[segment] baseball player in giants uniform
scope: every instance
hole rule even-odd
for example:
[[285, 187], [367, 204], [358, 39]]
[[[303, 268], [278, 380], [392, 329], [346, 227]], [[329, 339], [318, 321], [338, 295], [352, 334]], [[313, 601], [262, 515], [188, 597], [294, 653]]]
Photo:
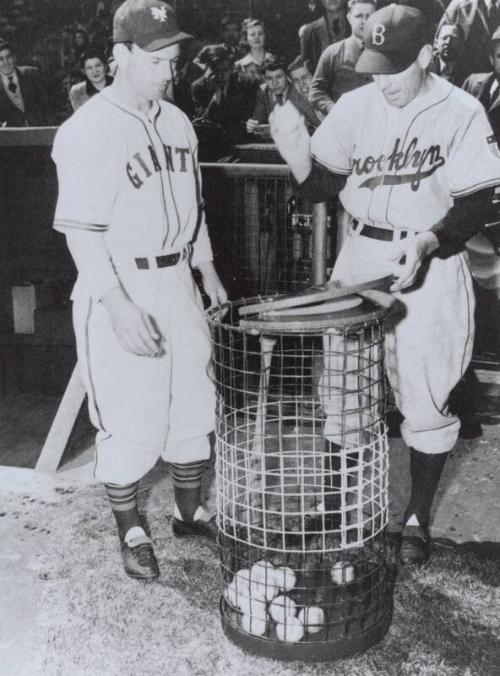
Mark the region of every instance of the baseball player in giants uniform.
[[180, 41], [191, 37], [179, 31], [172, 7], [158, 0], [126, 0], [114, 16], [114, 56], [119, 68], [114, 84], [95, 96], [59, 128], [52, 153], [58, 170], [59, 192], [54, 227], [64, 234], [78, 270], [78, 279], [73, 294], [74, 321], [80, 370], [87, 389], [91, 419], [97, 430], [95, 475], [104, 482], [117, 523], [125, 571], [132, 576], [150, 580], [159, 574], [151, 542], [141, 526], [136, 503], [137, 483], [160, 458], [172, 462], [175, 500], [174, 535], [214, 535], [214, 527], [200, 501], [201, 474], [210, 450], [208, 435], [214, 428], [215, 397], [210, 368], [211, 344], [200, 295], [190, 271], [193, 265], [200, 270], [204, 287], [213, 304], [226, 300], [226, 294], [213, 266], [211, 247], [204, 218], [196, 138], [189, 120], [177, 107], [160, 99], [174, 74]]
[[428, 558], [430, 509], [444, 463], [458, 436], [459, 420], [449, 412], [448, 396], [470, 362], [474, 331], [474, 296], [464, 243], [486, 222], [493, 186], [500, 184], [500, 152], [482, 105], [459, 89], [427, 70], [433, 56], [425, 18], [417, 8], [393, 4], [375, 12], [366, 23], [364, 34], [365, 49], [357, 64], [358, 71], [373, 75], [374, 82], [342, 96], [310, 140], [300, 117], [286, 105], [272, 114], [271, 134], [302, 189], [314, 201], [324, 200], [330, 192], [339, 192], [343, 207], [351, 216], [350, 232], [336, 262], [332, 277], [349, 284], [358, 276], [394, 274], [397, 279], [391, 288], [404, 308], [404, 314], [387, 333], [385, 363], [398, 406], [403, 415], [402, 436], [410, 448], [412, 488], [404, 523], [400, 562], [421, 564]]

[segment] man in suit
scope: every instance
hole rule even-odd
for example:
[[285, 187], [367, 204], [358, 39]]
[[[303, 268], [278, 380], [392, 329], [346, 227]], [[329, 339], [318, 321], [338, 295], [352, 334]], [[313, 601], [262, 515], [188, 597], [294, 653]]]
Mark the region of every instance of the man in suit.
[[305, 26], [300, 34], [301, 54], [302, 58], [308, 62], [312, 71], [315, 70], [321, 55], [327, 46], [350, 35], [350, 27], [346, 15], [346, 0], [321, 0], [325, 14], [319, 19]]
[[376, 0], [349, 0], [347, 18], [352, 30], [352, 35], [345, 39], [328, 46], [322, 54], [313, 77], [309, 98], [316, 110], [326, 116], [341, 95], [356, 88], [372, 81], [371, 76], [356, 72], [355, 66], [363, 50], [363, 32], [365, 23], [376, 9]]
[[463, 84], [463, 89], [478, 99], [483, 105], [486, 111], [493, 130], [498, 138], [500, 137], [500, 28], [498, 28], [492, 36], [491, 43], [490, 60], [493, 70], [489, 72], [470, 74]]
[[304, 117], [305, 124], [311, 133], [319, 124], [319, 120], [310, 102], [294, 86], [288, 76], [286, 62], [279, 57], [272, 55], [265, 60], [263, 65], [265, 82], [258, 90], [255, 108], [251, 119], [247, 121], [246, 128], [248, 133], [257, 133], [269, 141], [270, 137], [268, 128], [261, 129], [262, 125], [267, 125], [270, 114], [277, 105], [283, 105], [286, 101], [290, 101]]
[[47, 124], [47, 101], [44, 89], [40, 81], [38, 69], [27, 66], [16, 67], [15, 60], [11, 47], [7, 41], [0, 39], [0, 127], [15, 127], [42, 126]]
[[461, 87], [465, 78], [465, 73], [463, 63], [461, 58], [464, 46], [465, 38], [463, 31], [459, 25], [455, 24], [448, 24], [442, 23], [436, 34], [434, 46], [434, 55], [432, 68], [434, 72], [455, 85]]
[[484, 72], [489, 69], [490, 42], [493, 35], [500, 24], [500, 0], [451, 0], [441, 19], [438, 29], [445, 23], [459, 25], [465, 35], [464, 49], [461, 60], [465, 70], [465, 77], [471, 73]]

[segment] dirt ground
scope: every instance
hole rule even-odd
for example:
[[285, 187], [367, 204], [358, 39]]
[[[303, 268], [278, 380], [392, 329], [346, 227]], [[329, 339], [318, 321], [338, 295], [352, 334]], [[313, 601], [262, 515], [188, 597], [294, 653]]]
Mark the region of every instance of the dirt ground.
[[[114, 617], [101, 617], [108, 599], [117, 613], [128, 612], [130, 583], [122, 574], [113, 526], [102, 489], [92, 476], [91, 447], [52, 476], [24, 468], [0, 466], [0, 522], [3, 546], [0, 551], [0, 674], [4, 676], [67, 675], [70, 664], [72, 674], [106, 675], [128, 673], [135, 676], [137, 670], [123, 671], [123, 628], [116, 622], [116, 645], [105, 646], [109, 663], [92, 662], [91, 654], [100, 655], [103, 649], [99, 638], [113, 630]], [[207, 676], [243, 672], [248, 664], [242, 652], [227, 641], [213, 617], [220, 592], [216, 552], [172, 540], [167, 517], [172, 511], [172, 490], [165, 466], [155, 468], [143, 483], [141, 505], [157, 548], [162, 569], [162, 583], [132, 590], [133, 603], [141, 593], [160, 611], [164, 593], [175, 608], [178, 630], [165, 632], [165, 645], [162, 649], [162, 619], [153, 615], [142, 628], [141, 617], [131, 620], [130, 631], [150, 631], [155, 644], [152, 652], [133, 654], [136, 648], [128, 644], [133, 655], [132, 664], [144, 664], [144, 674], [179, 674]], [[435, 506], [432, 536], [457, 542], [500, 543], [500, 511], [498, 501], [498, 479], [500, 475], [498, 375], [483, 374], [481, 379], [485, 405], [482, 409], [483, 437], [473, 441], [459, 441], [445, 469]], [[408, 491], [408, 455], [401, 440], [392, 439], [390, 455], [391, 530], [398, 530]], [[269, 660], [262, 660], [246, 673], [278, 673]], [[188, 648], [210, 624], [210, 641], [202, 641], [194, 653]], [[353, 669], [331, 673], [391, 673]], [[210, 642], [217, 641], [217, 661], [212, 656]], [[213, 506], [214, 487], [206, 493]], [[95, 605], [88, 599], [95, 585]], [[295, 674], [301, 671], [284, 669], [280, 674]], [[65, 624], [73, 626], [70, 634], [65, 631]], [[116, 672], [109, 664], [122, 665]], [[98, 631], [102, 623], [106, 631]]]

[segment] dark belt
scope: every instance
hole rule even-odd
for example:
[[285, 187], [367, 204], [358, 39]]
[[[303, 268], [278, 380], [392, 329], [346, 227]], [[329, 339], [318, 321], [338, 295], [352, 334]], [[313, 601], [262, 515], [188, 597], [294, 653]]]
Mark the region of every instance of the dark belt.
[[144, 257], [139, 257], [135, 258], [135, 262], [138, 269], [143, 270], [147, 270], [152, 267], [163, 268], [174, 266], [189, 256], [191, 252], [191, 245], [187, 244], [182, 251], [176, 253], [157, 256], [153, 256], [148, 258]]
[[[363, 236], [378, 240], [387, 241], [393, 241], [396, 231], [386, 228], [382, 228], [362, 223], [356, 219], [353, 219], [351, 226], [354, 231]], [[408, 235], [408, 231], [402, 230], [398, 230], [399, 235], [399, 239], [405, 239]]]

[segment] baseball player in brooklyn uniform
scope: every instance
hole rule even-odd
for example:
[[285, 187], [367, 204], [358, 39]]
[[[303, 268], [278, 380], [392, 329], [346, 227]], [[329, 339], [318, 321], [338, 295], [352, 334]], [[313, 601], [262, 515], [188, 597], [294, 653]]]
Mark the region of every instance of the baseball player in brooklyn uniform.
[[114, 14], [114, 55], [118, 68], [115, 83], [94, 97], [61, 126], [55, 138], [53, 156], [58, 171], [59, 191], [54, 227], [65, 235], [79, 275], [72, 297], [79, 366], [86, 385], [92, 422], [97, 427], [95, 476], [103, 481], [117, 522], [125, 571], [135, 578], [154, 579], [159, 573], [152, 545], [140, 523], [136, 499], [138, 482], [160, 458], [172, 462], [175, 500], [174, 535], [213, 535], [214, 527], [200, 501], [201, 475], [210, 451], [208, 435], [214, 428], [215, 391], [210, 377], [211, 343], [201, 300], [191, 272], [192, 265], [200, 270], [204, 288], [212, 303], [224, 302], [226, 294], [212, 263], [212, 252], [204, 218], [196, 137], [186, 116], [176, 107], [159, 99], [175, 73], [180, 41], [191, 37], [179, 31], [173, 9], [159, 0], [126, 0]]
[[[301, 117], [287, 105], [273, 112], [270, 132], [303, 191], [314, 201], [323, 200], [330, 192], [338, 192], [344, 208], [351, 216], [350, 232], [337, 260], [331, 277], [348, 283], [358, 275], [396, 275], [392, 289], [404, 308], [404, 316], [387, 332], [385, 364], [397, 404], [404, 417], [401, 434], [410, 448], [412, 488], [404, 522], [400, 559], [403, 564], [420, 564], [428, 560], [430, 508], [445, 461], [458, 437], [459, 421], [448, 409], [449, 394], [462, 375], [471, 357], [474, 328], [474, 300], [468, 261], [463, 250], [465, 242], [486, 222], [493, 186], [500, 184], [500, 152], [482, 106], [461, 90], [427, 71], [433, 55], [425, 18], [419, 10], [409, 6], [392, 4], [375, 12], [366, 23], [364, 34], [365, 49], [356, 66], [358, 71], [373, 75], [374, 82], [342, 96], [311, 139], [307, 136]], [[324, 431], [328, 438], [328, 420]]]

